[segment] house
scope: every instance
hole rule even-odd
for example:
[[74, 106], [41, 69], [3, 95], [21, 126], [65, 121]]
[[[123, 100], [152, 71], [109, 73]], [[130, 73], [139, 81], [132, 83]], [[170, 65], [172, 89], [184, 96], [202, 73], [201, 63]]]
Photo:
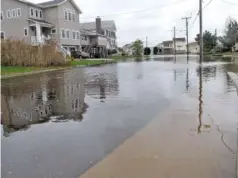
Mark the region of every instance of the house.
[[131, 43], [124, 45], [122, 48], [124, 53], [130, 56], [134, 55], [133, 54], [133, 43]]
[[174, 44], [172, 40], [167, 40], [169, 41], [163, 41], [162, 44], [162, 48], [163, 54], [173, 54], [174, 52], [174, 45], [173, 47]]
[[186, 39], [183, 37], [179, 37], [181, 38], [173, 38], [173, 44], [175, 41], [176, 47], [176, 53], [178, 54], [182, 54], [186, 53], [187, 49], [186, 44]]
[[174, 54], [174, 43], [176, 46], [176, 53], [178, 54], [182, 54], [186, 52], [186, 40], [183, 36], [182, 38], [173, 38], [173, 40], [163, 41], [161, 45], [163, 53], [166, 54]]
[[200, 51], [200, 47], [198, 43], [199, 42], [190, 42], [189, 44], [188, 42], [188, 47], [189, 53], [194, 54], [198, 54]]
[[82, 50], [86, 52], [89, 50], [96, 52], [95, 51], [100, 52], [98, 53], [104, 54], [106, 50], [107, 51], [111, 50], [115, 50], [117, 49], [117, 45], [116, 38], [117, 40], [116, 33], [117, 29], [116, 28], [115, 23], [113, 20], [107, 21], [102, 21], [100, 17], [97, 17], [95, 21], [96, 22], [91, 22], [81, 23], [80, 26], [81, 32], [81, 36]]
[[79, 50], [81, 45], [80, 34], [79, 16], [82, 12], [76, 4], [74, 0], [54, 0], [36, 4], [29, 2], [25, 0], [2, 0], [1, 3], [2, 7], [1, 16], [1, 39], [12, 38], [21, 39], [33, 45], [38, 45], [46, 43], [47, 40], [51, 39], [55, 39], [60, 46], [70, 51], [75, 50]]
[[234, 50], [238, 52], [238, 42], [236, 42], [234, 47], [235, 49]]

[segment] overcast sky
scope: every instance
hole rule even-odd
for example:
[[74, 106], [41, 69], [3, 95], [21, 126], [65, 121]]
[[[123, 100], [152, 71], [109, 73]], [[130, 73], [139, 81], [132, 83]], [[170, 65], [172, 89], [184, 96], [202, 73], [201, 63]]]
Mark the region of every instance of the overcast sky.
[[[75, 0], [75, 1], [83, 12], [80, 16], [81, 22], [85, 22], [94, 21], [96, 16], [101, 16], [102, 20], [114, 20], [117, 28], [118, 45], [120, 46], [138, 39], [145, 41], [147, 35], [148, 37], [148, 45], [153, 46], [165, 40], [171, 40], [173, 35], [172, 29], [175, 25], [177, 29], [176, 37], [185, 37], [185, 21], [180, 18], [186, 16], [190, 16], [192, 17], [189, 22], [189, 41], [194, 41], [194, 38], [199, 30], [199, 19], [198, 17], [193, 25], [193, 23], [198, 11], [199, 4], [199, 0]], [[217, 28], [218, 34], [222, 34], [224, 29], [225, 22], [228, 16], [238, 19], [238, 0], [212, 0], [210, 4], [204, 9], [204, 30], [216, 31]], [[48, 0], [29, 0], [33, 2], [44, 2]], [[204, 6], [211, 0], [203, 0], [203, 6]], [[117, 15], [120, 13], [125, 13], [123, 14]]]

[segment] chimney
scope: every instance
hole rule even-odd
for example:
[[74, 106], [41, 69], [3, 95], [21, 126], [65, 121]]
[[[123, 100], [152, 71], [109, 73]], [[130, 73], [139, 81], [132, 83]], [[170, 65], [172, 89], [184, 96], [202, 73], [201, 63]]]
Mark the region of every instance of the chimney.
[[101, 22], [101, 18], [98, 16], [96, 19], [96, 31], [98, 34], [102, 34]]

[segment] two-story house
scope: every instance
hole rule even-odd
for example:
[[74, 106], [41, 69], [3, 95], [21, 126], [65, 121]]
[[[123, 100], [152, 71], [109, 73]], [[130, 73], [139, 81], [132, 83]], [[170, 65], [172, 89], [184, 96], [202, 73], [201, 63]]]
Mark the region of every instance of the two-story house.
[[81, 48], [80, 43], [80, 33], [79, 16], [82, 12], [76, 4], [74, 0], [54, 0], [42, 3], [36, 4], [30, 2], [25, 0], [1, 0], [1, 38], [4, 39], [8, 38], [21, 39], [33, 45], [37, 45], [45, 43], [49, 39], [55, 39], [59, 45], [70, 51], [71, 50], [78, 50]]
[[100, 17], [97, 17], [95, 21], [96, 22], [91, 22], [81, 23], [80, 25], [81, 35], [81, 39], [82, 49], [84, 49], [88, 47], [89, 46], [95, 46], [103, 49], [106, 48], [106, 50], [110, 50], [117, 49], [117, 44], [116, 39], [117, 39], [116, 35], [116, 31], [117, 31], [115, 23], [113, 20], [107, 21], [102, 21]]
[[186, 52], [186, 39], [183, 37], [179, 38], [173, 38], [173, 40], [165, 41], [164, 40], [162, 44], [163, 48], [163, 53], [166, 54], [173, 54], [175, 51], [175, 49], [177, 54], [182, 54]]

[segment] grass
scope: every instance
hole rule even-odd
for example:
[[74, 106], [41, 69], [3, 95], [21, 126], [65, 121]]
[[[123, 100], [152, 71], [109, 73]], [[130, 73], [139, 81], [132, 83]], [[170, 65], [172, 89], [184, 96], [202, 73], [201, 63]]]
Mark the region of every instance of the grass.
[[57, 69], [67, 67], [73, 66], [71, 67], [80, 66], [90, 66], [103, 64], [108, 63], [112, 63], [116, 61], [107, 61], [102, 59], [98, 59], [96, 60], [87, 60], [71, 61], [69, 66], [59, 66], [41, 67], [29, 67], [11, 66], [1, 66], [1, 75], [15, 74], [26, 73], [36, 71], [38, 71], [43, 70], [41, 71], [52, 69]]
[[1, 66], [1, 75], [9, 74], [18, 73], [22, 73], [31, 72], [33, 71], [45, 69], [46, 68], [32, 67], [26, 67], [10, 66]]

